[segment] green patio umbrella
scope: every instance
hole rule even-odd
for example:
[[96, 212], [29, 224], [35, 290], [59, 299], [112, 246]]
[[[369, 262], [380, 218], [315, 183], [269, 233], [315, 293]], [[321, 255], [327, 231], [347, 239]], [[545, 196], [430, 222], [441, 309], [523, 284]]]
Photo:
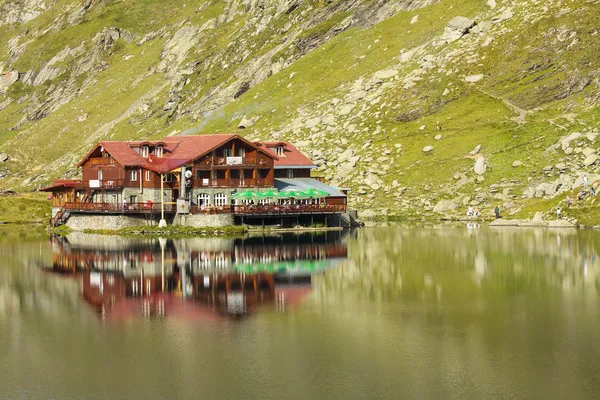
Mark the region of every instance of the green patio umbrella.
[[289, 193], [285, 191], [280, 191], [282, 192], [278, 192], [276, 198], [279, 199], [289, 199], [290, 197]]
[[316, 189], [312, 187], [302, 192], [305, 195], [311, 198], [321, 198], [328, 197], [329, 193], [326, 192], [321, 190]]
[[302, 198], [306, 198], [299, 191], [295, 190], [288, 190], [284, 192], [287, 194], [288, 198], [293, 198], [297, 199]]
[[257, 198], [258, 197], [257, 192], [250, 190], [245, 190], [247, 191], [232, 193], [231, 197], [235, 199], [242, 199], [244, 200]]
[[264, 199], [269, 199], [278, 198], [279, 192], [276, 191], [272, 189], [270, 189], [268, 190], [263, 192], [259, 192], [257, 193], [257, 197]]

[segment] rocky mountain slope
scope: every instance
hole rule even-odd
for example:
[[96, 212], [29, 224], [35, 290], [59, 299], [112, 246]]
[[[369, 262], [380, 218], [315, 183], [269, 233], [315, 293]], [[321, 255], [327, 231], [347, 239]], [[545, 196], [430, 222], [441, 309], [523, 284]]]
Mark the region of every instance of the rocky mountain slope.
[[96, 140], [155, 138], [170, 135], [237, 132], [250, 139], [292, 140], [318, 163], [318, 172], [334, 184], [352, 189], [351, 207], [382, 215], [461, 214], [470, 205], [489, 213], [497, 203], [509, 213], [526, 213], [536, 208], [552, 208], [565, 194], [580, 187], [583, 174], [589, 174], [591, 182], [599, 179], [600, 159], [597, 152], [600, 90], [600, 0], [291, 0], [285, 1], [231, 0], [227, 1], [139, 0], [0, 0], [0, 188], [33, 190], [54, 178], [76, 176], [74, 165]]

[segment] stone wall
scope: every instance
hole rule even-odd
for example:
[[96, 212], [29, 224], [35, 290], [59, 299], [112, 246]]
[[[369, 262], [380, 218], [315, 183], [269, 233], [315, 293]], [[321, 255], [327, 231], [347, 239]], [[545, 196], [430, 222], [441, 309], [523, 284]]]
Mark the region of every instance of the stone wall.
[[[142, 203], [147, 201], [151, 201], [157, 204], [161, 202], [160, 193], [160, 189], [145, 188], [141, 191], [137, 188], [125, 188], [123, 191], [123, 195], [125, 199], [129, 202], [131, 196], [137, 196], [137, 203]], [[164, 202], [172, 202], [172, 189], [168, 188], [164, 188]]]
[[173, 225], [189, 226], [194, 227], [200, 228], [205, 227], [222, 227], [234, 225], [234, 218], [232, 214], [190, 214], [188, 215], [178, 214], [173, 221]]
[[[101, 191], [96, 191], [92, 198], [93, 202], [102, 202], [103, 198], [105, 203], [113, 203], [122, 202], [123, 197], [129, 204], [130, 200], [130, 196], [136, 196], [139, 204], [147, 201], [151, 201], [155, 203], [160, 203], [160, 189], [152, 188], [143, 188], [140, 192], [140, 188], [124, 188], [122, 192], [117, 195], [117, 191], [113, 191], [105, 190], [103, 197]], [[168, 188], [164, 188], [164, 202], [172, 202], [172, 189]]]
[[147, 220], [145, 216], [123, 215], [91, 215], [73, 214], [67, 219], [66, 226], [74, 230], [79, 231], [86, 229], [107, 229], [112, 230], [130, 227], [149, 225], [156, 225], [159, 223], [155, 220]]

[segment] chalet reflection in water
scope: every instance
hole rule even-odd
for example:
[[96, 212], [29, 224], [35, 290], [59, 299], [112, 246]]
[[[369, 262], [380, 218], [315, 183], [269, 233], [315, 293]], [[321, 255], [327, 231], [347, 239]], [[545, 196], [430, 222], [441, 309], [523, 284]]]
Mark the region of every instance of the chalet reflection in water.
[[344, 238], [348, 231], [270, 236], [257, 236], [240, 239], [206, 238], [176, 239], [134, 239], [73, 233], [68, 238], [52, 237], [52, 272], [81, 279], [83, 298], [106, 318], [116, 319], [139, 316], [179, 317], [187, 319], [214, 320], [230, 317], [239, 318], [270, 304], [282, 311], [301, 301], [311, 290], [312, 276], [338, 263], [348, 256]]

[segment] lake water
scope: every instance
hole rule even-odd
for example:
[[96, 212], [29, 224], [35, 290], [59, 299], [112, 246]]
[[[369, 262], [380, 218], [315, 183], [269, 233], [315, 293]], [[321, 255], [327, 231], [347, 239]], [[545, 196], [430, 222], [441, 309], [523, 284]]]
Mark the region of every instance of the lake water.
[[133, 239], [77, 234], [64, 238], [50, 238], [42, 231], [5, 227], [0, 230], [0, 399], [595, 399], [600, 397], [600, 232], [583, 230], [497, 229], [474, 226], [392, 226], [351, 231], [229, 239]]

